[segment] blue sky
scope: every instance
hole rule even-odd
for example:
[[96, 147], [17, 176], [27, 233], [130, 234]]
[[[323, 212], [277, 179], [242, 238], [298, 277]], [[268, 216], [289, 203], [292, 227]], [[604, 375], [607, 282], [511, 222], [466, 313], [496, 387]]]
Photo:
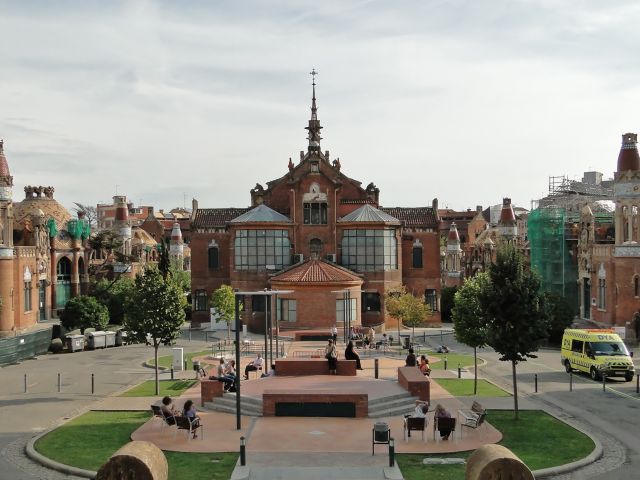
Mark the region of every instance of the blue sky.
[[0, 129], [19, 201], [24, 184], [56, 186], [56, 198], [66, 205], [108, 201], [117, 191], [134, 201], [169, 209], [195, 197], [206, 207], [248, 206], [250, 188], [283, 175], [290, 156], [295, 162], [306, 145], [304, 127], [309, 116], [311, 68], [317, 68], [318, 115], [324, 127], [321, 148], [340, 158], [343, 172], [365, 184], [373, 181], [380, 189], [382, 206], [426, 206], [437, 196], [441, 206], [462, 209], [499, 203], [505, 195], [524, 208], [546, 192], [550, 174], [580, 178], [585, 170], [600, 170], [609, 178], [615, 168], [621, 133], [640, 130], [639, 93], [640, 3], [629, 1], [486, 0], [482, 1], [185, 1], [181, 2], [131, 1], [0, 1]]

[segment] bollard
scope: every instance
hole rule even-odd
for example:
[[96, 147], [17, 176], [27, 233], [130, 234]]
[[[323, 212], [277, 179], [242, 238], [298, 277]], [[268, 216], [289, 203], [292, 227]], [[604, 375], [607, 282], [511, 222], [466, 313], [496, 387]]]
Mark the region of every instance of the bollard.
[[390, 438], [389, 439], [389, 467], [393, 467], [395, 464], [395, 443], [393, 437], [392, 437]]
[[58, 384], [57, 382], [58, 389], [58, 393], [62, 392], [61, 391], [61, 375], [59, 372], [57, 376]]
[[458, 374], [458, 379], [461, 379], [461, 368], [459, 363], [457, 368]]
[[603, 392], [607, 391], [606, 390], [606, 375], [604, 372], [602, 375], [602, 382]]
[[538, 393], [538, 373], [534, 374], [534, 379], [535, 393]]
[[214, 351], [214, 344], [212, 344], [211, 349], [211, 355], [214, 359], [215, 358]]
[[27, 375], [25, 372], [24, 377], [24, 393], [27, 393]]
[[379, 360], [380, 359], [376, 358], [374, 360], [374, 369], [375, 379], [378, 379], [379, 373]]
[[171, 376], [171, 380], [174, 380], [174, 369], [172, 364], [170, 372]]
[[640, 393], [640, 376], [638, 375], [636, 375], [636, 393]]
[[94, 394], [95, 390], [94, 375], [92, 372], [91, 377], [91, 393]]
[[190, 326], [189, 328], [189, 339], [190, 343], [192, 339], [192, 331]]
[[444, 370], [447, 370], [447, 358], [445, 355], [444, 360]]
[[187, 371], [187, 360], [184, 360], [184, 371]]
[[571, 393], [572, 391], [573, 375], [573, 373], [571, 372], [569, 374], [570, 378], [569, 389]]
[[241, 435], [240, 440], [240, 462], [241, 466], [246, 466], [246, 454], [245, 437]]
[[205, 343], [208, 343], [208, 332], [205, 331]]

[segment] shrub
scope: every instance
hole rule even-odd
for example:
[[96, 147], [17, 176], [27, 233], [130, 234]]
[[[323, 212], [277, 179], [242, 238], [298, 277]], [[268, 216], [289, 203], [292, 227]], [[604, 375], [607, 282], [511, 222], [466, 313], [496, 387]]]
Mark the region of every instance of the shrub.
[[51, 342], [49, 349], [52, 353], [60, 353], [63, 349], [63, 343], [61, 339], [59, 338], [54, 338]]
[[61, 318], [61, 324], [68, 330], [79, 328], [83, 334], [86, 328], [92, 327], [103, 331], [109, 323], [109, 316], [108, 309], [97, 301], [94, 297], [86, 296], [79, 296], [73, 298], [66, 303], [64, 312]]

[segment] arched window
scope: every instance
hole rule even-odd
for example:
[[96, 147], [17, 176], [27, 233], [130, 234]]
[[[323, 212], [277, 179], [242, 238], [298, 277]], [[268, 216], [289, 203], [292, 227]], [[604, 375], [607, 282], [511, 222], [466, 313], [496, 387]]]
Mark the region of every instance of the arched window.
[[437, 291], [434, 289], [426, 289], [425, 292], [425, 302], [431, 309], [431, 311], [436, 311], [438, 310], [437, 305]]
[[413, 268], [423, 268], [423, 250], [421, 242], [418, 240], [416, 240], [413, 245], [412, 254], [412, 264]]
[[319, 238], [315, 238], [310, 240], [309, 249], [310, 247], [310, 252], [312, 255], [315, 254], [319, 257], [320, 256], [322, 252], [323, 244], [322, 240], [318, 239]]
[[56, 290], [56, 304], [57, 308], [64, 308], [70, 297], [71, 291], [71, 275], [72, 267], [71, 262], [67, 257], [62, 257], [57, 264], [56, 271], [57, 275]]

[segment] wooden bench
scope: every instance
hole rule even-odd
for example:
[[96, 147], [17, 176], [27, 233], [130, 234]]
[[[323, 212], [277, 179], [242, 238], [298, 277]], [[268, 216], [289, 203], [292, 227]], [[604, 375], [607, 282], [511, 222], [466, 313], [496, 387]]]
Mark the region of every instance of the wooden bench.
[[205, 402], [211, 402], [216, 397], [222, 397], [224, 390], [224, 383], [217, 380], [206, 380], [202, 379], [201, 382], [201, 406], [204, 406]]
[[414, 367], [398, 367], [398, 383], [412, 395], [417, 396], [423, 401], [430, 402], [430, 379], [422, 374], [418, 368]]
[[292, 390], [277, 390], [265, 390], [262, 397], [263, 403], [263, 416], [305, 416], [348, 417], [364, 418], [368, 416], [368, 393], [358, 390], [337, 392], [333, 390], [312, 390], [308, 391]]
[[[296, 357], [292, 358], [277, 359], [275, 362], [277, 376], [296, 376], [319, 375], [329, 375], [328, 361], [323, 358], [300, 358]], [[350, 376], [356, 376], [356, 360], [351, 360], [337, 359], [337, 375]]]

